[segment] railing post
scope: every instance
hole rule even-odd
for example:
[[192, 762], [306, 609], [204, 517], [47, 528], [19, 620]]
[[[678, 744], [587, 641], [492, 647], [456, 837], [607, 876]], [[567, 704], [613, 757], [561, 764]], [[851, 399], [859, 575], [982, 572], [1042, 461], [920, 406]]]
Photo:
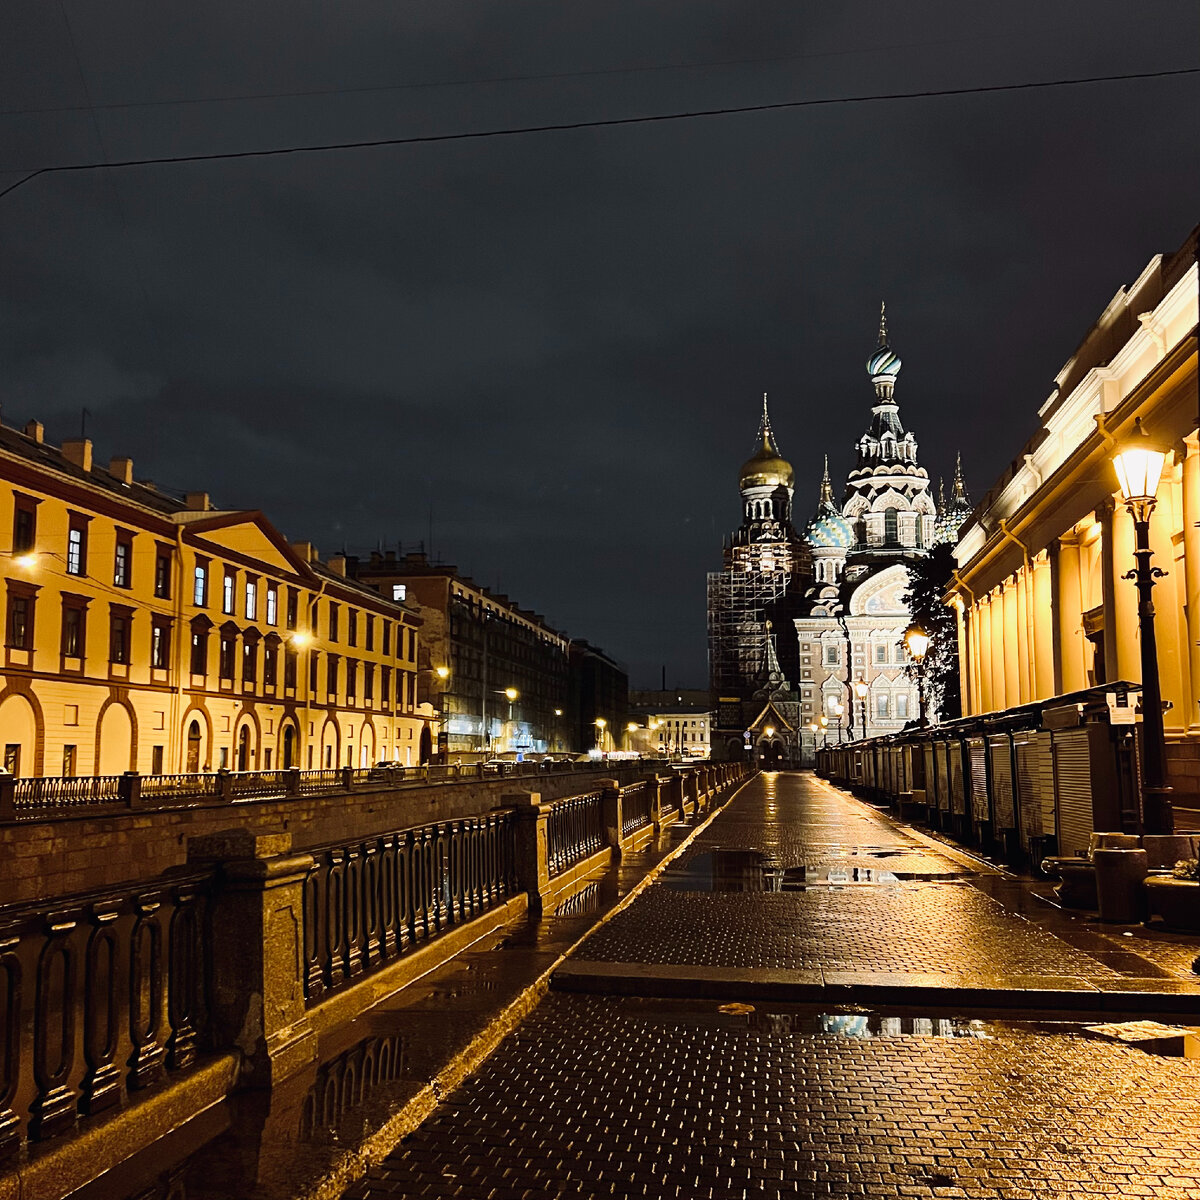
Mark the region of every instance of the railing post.
[[122, 776], [119, 785], [119, 794], [126, 807], [133, 809], [140, 807], [141, 795], [141, 775], [135, 771], [125, 771]]
[[301, 773], [299, 768], [290, 768], [285, 771], [285, 795], [290, 798], [301, 796]]
[[16, 781], [15, 776], [3, 773], [0, 777], [0, 822], [15, 820], [15, 791]]
[[614, 861], [621, 859], [622, 849], [621, 843], [623, 824], [622, 800], [620, 787], [616, 779], [603, 779], [598, 781], [601, 792], [601, 808], [605, 845], [611, 848]]
[[530, 911], [536, 915], [541, 914], [550, 889], [548, 834], [548, 821], [551, 805], [541, 803], [541, 794], [536, 792], [522, 792], [501, 795], [502, 807], [516, 809], [515, 846], [515, 866], [519, 890], [526, 892]]
[[216, 790], [217, 798], [230, 803], [233, 799], [233, 782], [231, 774], [227, 768], [219, 768], [216, 774]]
[[353, 784], [353, 768], [349, 766], [340, 767], [341, 777], [341, 786], [344, 790], [348, 791], [352, 790]]
[[241, 1082], [254, 1087], [268, 1087], [300, 1071], [317, 1058], [317, 1039], [305, 1011], [304, 986], [305, 963], [303, 890], [306, 877], [313, 864], [312, 855], [292, 853], [290, 833], [261, 834], [240, 828], [188, 840], [189, 861], [219, 861], [220, 871], [210, 927], [212, 960], [211, 1017], [218, 1047], [242, 1051]]
[[651, 823], [655, 833], [660, 833], [663, 825], [662, 815], [661, 794], [662, 783], [657, 774], [652, 773], [644, 777], [645, 784], [649, 800], [649, 810]]

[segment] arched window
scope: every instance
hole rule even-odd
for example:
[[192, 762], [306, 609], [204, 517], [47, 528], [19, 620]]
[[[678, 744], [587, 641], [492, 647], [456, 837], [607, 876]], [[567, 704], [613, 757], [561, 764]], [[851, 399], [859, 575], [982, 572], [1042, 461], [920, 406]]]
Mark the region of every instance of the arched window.
[[890, 507], [885, 510], [884, 517], [884, 544], [890, 546], [898, 545], [898, 512], [894, 507]]

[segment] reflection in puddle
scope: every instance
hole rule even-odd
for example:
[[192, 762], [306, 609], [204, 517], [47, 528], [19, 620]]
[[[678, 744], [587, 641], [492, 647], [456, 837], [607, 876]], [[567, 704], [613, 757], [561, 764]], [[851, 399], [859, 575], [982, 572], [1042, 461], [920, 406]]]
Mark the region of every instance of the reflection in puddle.
[[600, 888], [597, 882], [588, 884], [561, 902], [554, 911], [553, 916], [558, 917], [574, 917], [593, 914], [599, 910], [600, 904]]
[[[893, 884], [903, 882], [954, 882], [970, 877], [970, 872], [950, 869], [896, 870], [837, 863], [814, 866], [785, 867], [776, 860], [758, 851], [715, 849], [708, 853], [696, 855], [684, 867], [667, 869], [659, 879], [662, 885], [675, 890], [738, 892], [782, 892], [860, 884]], [[876, 858], [900, 856], [903, 851], [884, 851], [870, 856]]]
[[336, 1135], [336, 1127], [348, 1111], [364, 1103], [375, 1089], [400, 1077], [404, 1067], [403, 1041], [398, 1035], [368, 1038], [319, 1068], [317, 1078], [310, 1088], [301, 1111], [299, 1135], [302, 1140], [315, 1140]]

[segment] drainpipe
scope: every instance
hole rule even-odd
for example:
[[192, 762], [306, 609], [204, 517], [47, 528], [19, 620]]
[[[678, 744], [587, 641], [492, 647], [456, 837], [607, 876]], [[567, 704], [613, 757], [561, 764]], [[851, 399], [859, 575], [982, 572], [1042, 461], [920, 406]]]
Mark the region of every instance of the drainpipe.
[[[960, 699], [960, 706], [965, 698], [966, 703], [974, 707], [970, 692], [971, 666], [978, 668], [979, 664], [975, 663], [971, 643], [971, 639], [969, 635], [963, 638], [967, 661], [965, 667], [960, 663]], [[972, 613], [972, 627], [977, 633], [978, 613], [976, 595], [962, 577], [956, 567], [952, 571], [952, 578], [956, 586], [966, 592], [970, 599], [970, 609]], [[977, 708], [982, 709], [982, 687], [980, 682], [980, 702]]]
[[183, 625], [184, 592], [186, 585], [184, 569], [183, 544], [184, 526], [180, 523], [176, 528], [175, 555], [178, 565], [174, 606], [175, 682], [171, 698], [170, 728], [173, 732], [171, 751], [171, 770], [175, 773], [183, 773], [184, 732], [180, 725], [183, 690], [182, 675], [186, 652]]
[[1004, 537], [1014, 542], [1022, 551], [1026, 576], [1025, 598], [1027, 641], [1027, 660], [1025, 664], [1025, 671], [1028, 701], [1034, 700], [1034, 660], [1036, 655], [1032, 606], [1033, 572], [1028, 546], [1013, 534], [1008, 528], [1006, 519], [1000, 518], [999, 528]]

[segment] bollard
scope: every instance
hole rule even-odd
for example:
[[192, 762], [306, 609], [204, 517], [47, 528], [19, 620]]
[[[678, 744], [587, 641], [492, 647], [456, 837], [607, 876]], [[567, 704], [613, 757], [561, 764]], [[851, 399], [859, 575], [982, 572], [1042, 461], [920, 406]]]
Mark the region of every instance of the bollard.
[[1114, 923], [1131, 924], [1143, 922], [1147, 916], [1146, 896], [1144, 882], [1148, 872], [1148, 855], [1144, 849], [1101, 849], [1093, 851], [1098, 908], [1100, 920]]
[[221, 865], [210, 925], [212, 964], [211, 1017], [217, 1048], [242, 1051], [241, 1082], [252, 1087], [269, 1087], [305, 1068], [317, 1058], [317, 1038], [305, 1012], [303, 883], [314, 862], [311, 855], [291, 852], [291, 835], [284, 832], [263, 834], [244, 829], [234, 829], [188, 840], [189, 862], [216, 862]]

